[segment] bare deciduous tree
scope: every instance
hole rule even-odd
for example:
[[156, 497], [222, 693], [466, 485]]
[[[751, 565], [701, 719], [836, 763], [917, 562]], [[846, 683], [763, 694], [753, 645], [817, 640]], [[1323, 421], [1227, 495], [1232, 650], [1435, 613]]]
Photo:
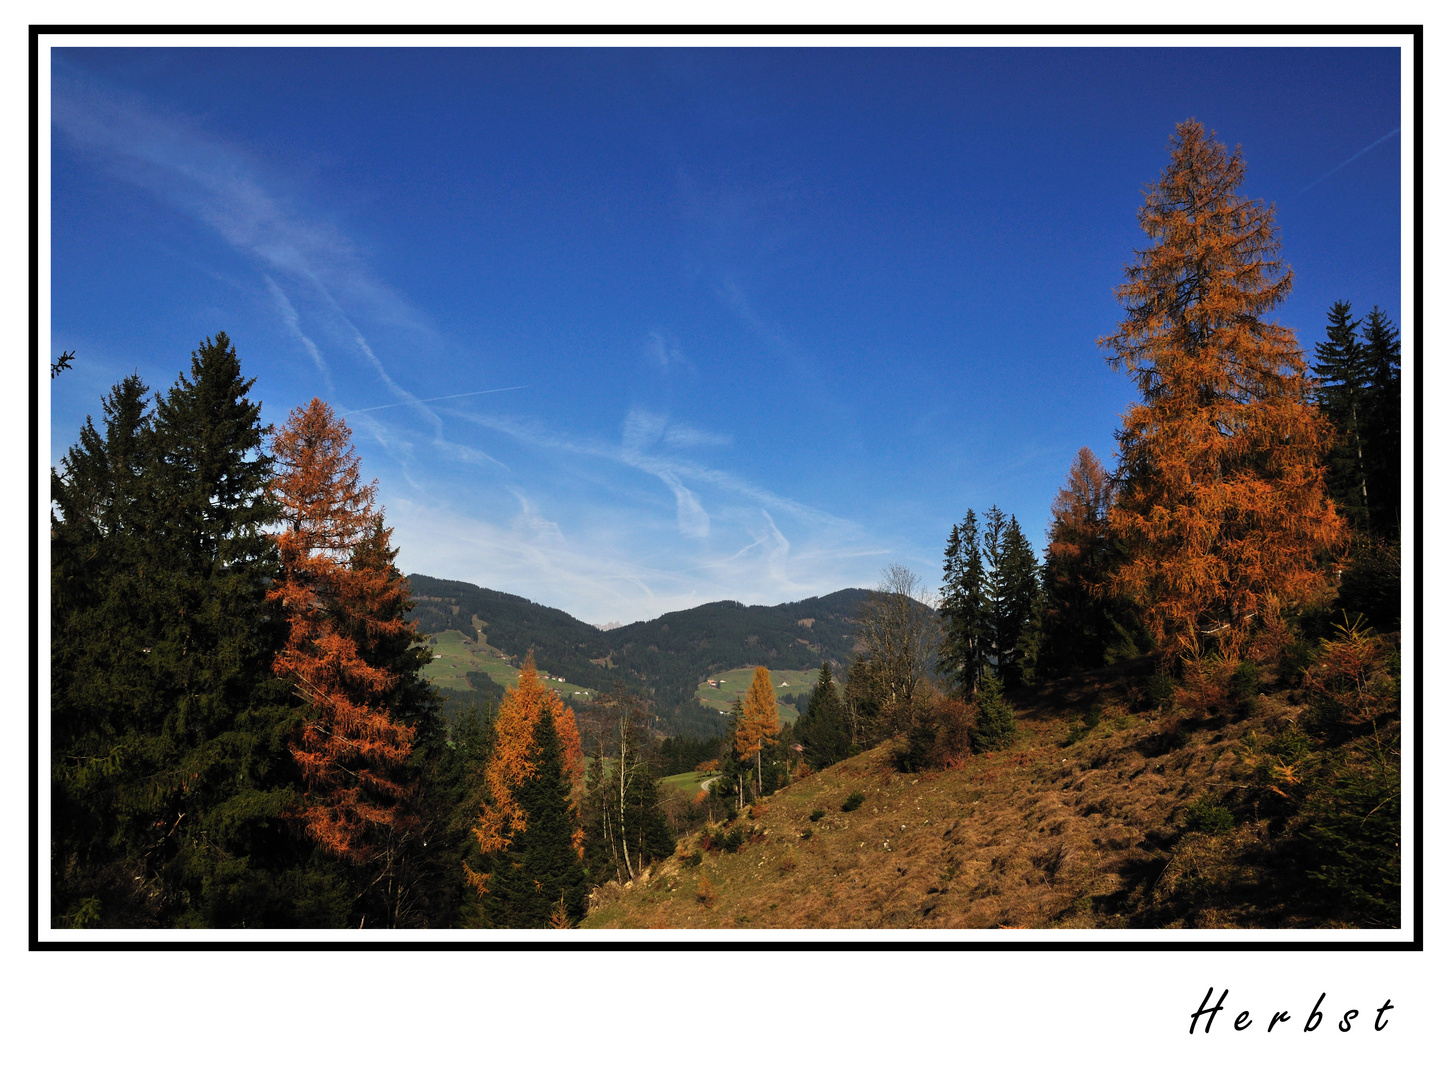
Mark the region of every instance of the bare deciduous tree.
[[927, 688], [929, 674], [935, 668], [941, 634], [940, 622], [916, 573], [895, 563], [884, 570], [879, 585], [861, 607], [858, 617], [858, 637], [866, 651], [885, 729], [879, 735], [896, 735], [912, 724], [914, 704], [920, 702]]

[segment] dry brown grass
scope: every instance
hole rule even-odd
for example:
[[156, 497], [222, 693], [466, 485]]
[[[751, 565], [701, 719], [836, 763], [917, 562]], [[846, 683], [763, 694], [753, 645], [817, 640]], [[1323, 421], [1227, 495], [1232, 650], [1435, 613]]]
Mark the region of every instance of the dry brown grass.
[[[1135, 701], [1122, 672], [1110, 671], [1060, 683], [1015, 702], [1021, 735], [1010, 750], [970, 756], [962, 766], [936, 773], [903, 774], [893, 768], [892, 746], [885, 744], [791, 785], [758, 804], [760, 812], [744, 826], [751, 834], [737, 853], [709, 852], [697, 872], [670, 858], [647, 886], [603, 891], [595, 896], [585, 927], [996, 928], [1298, 925], [1278, 902], [1266, 868], [1256, 858], [1268, 838], [1253, 817], [1227, 836], [1186, 835], [1179, 811], [1205, 793], [1234, 800], [1244, 781], [1234, 748], [1242, 732], [1298, 713], [1283, 695], [1261, 701], [1253, 718], [1179, 727], [1179, 716], [1130, 711]], [[1103, 708], [1099, 725], [1070, 743], [1071, 726], [1096, 700]], [[855, 813], [840, 812], [845, 797], [862, 790], [867, 800]], [[818, 807], [828, 812], [814, 824], [808, 816]], [[680, 845], [683, 856], [700, 848], [695, 842]]]

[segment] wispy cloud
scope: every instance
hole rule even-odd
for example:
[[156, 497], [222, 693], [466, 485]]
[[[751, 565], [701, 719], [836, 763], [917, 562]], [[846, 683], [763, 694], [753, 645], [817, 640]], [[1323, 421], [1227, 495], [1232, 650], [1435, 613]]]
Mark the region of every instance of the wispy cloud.
[[500, 432], [530, 446], [560, 451], [573, 455], [608, 459], [656, 476], [668, 471], [678, 478], [710, 485], [722, 491], [741, 496], [773, 511], [787, 514], [801, 521], [837, 529], [856, 535], [861, 528], [855, 523], [780, 495], [724, 470], [708, 467], [685, 458], [646, 453], [656, 437], [663, 441], [670, 425], [657, 415], [635, 410], [627, 417], [622, 444], [618, 446], [586, 438], [569, 438], [536, 421], [458, 411], [451, 414], [483, 427]]
[[653, 330], [647, 335], [644, 351], [646, 358], [663, 374], [667, 374], [673, 369], [685, 369], [694, 372], [694, 367], [679, 348], [661, 331]]
[[[475, 581], [560, 606], [592, 621], [637, 619], [722, 598], [768, 604], [841, 587], [845, 578], [871, 580], [879, 548], [860, 525], [790, 498], [713, 460], [734, 446], [733, 435], [640, 406], [626, 412], [616, 438], [572, 432], [557, 416], [530, 418], [534, 395], [519, 395], [521, 416], [496, 416], [484, 404], [513, 400], [486, 396], [527, 389], [520, 377], [492, 376], [478, 390], [444, 383], [447, 394], [419, 397], [394, 372], [431, 370], [394, 362], [400, 344], [378, 327], [401, 328], [419, 341], [440, 344], [429, 318], [375, 272], [358, 246], [262, 158], [207, 131], [202, 125], [67, 69], [63, 59], [54, 68], [52, 114], [58, 136], [99, 167], [149, 193], [163, 206], [202, 225], [249, 263], [281, 326], [329, 392], [358, 402], [343, 411], [362, 445], [376, 445], [393, 464], [381, 488], [405, 568]], [[695, 368], [667, 330], [656, 329], [644, 338], [644, 358], [664, 375]], [[736, 313], [768, 338], [773, 334], [731, 284], [724, 297]], [[771, 344], [800, 364], [790, 342], [778, 334]]]
[[440, 401], [467, 398], [515, 390], [528, 389], [527, 384], [517, 386], [505, 387], [454, 394], [392, 403], [383, 405], [346, 410], [344, 415], [373, 412], [389, 409], [411, 404], [423, 404]]
[[332, 385], [328, 367], [314, 341], [301, 331], [298, 312], [289, 298], [270, 275], [263, 274], [263, 279], [278, 308], [280, 314], [285, 324], [310, 355], [331, 393]]
[[[316, 333], [303, 328], [309, 320], [332, 335], [346, 351], [351, 350], [400, 402], [417, 404], [416, 399], [393, 378], [357, 325], [357, 312], [378, 323], [401, 326], [417, 334], [432, 334], [428, 318], [371, 270], [355, 245], [335, 226], [299, 209], [298, 200], [277, 193], [285, 186], [255, 156], [210, 133], [188, 117], [172, 113], [57, 64], [52, 82], [52, 115], [55, 128], [79, 150], [109, 172], [150, 192], [156, 199], [212, 229], [233, 250], [253, 261], [286, 329], [314, 363], [332, 393], [333, 366], [325, 360]], [[309, 300], [308, 311], [300, 311], [303, 296]], [[438, 417], [423, 409], [431, 423]]]
[[774, 604], [843, 587], [843, 559], [861, 568], [846, 581], [870, 585], [880, 567], [881, 553], [871, 550], [825, 552], [814, 546], [802, 550], [788, 541], [769, 515], [759, 512], [749, 541], [725, 557], [691, 558], [662, 544], [642, 552], [639, 516], [617, 507], [592, 512], [589, 528], [583, 531], [557, 519], [523, 491], [515, 489], [516, 512], [487, 521], [424, 501], [397, 499], [388, 509], [396, 540], [403, 544], [402, 568], [486, 585], [557, 606], [588, 622], [636, 621], [718, 600], [733, 599], [750, 604]]
[[1399, 134], [1401, 129], [1399, 127], [1369, 144], [1297, 192], [1292, 197], [1297, 197], [1319, 184], [1355, 161], [1375, 147]]
[[429, 324], [417, 309], [369, 269], [356, 247], [337, 227], [304, 214], [292, 201], [275, 193], [278, 182], [265, 180], [265, 166], [237, 146], [207, 132], [191, 118], [164, 111], [134, 95], [113, 88], [56, 63], [52, 83], [52, 116], [55, 127], [80, 148], [116, 175], [146, 189], [156, 197], [213, 228], [227, 244], [261, 262], [271, 273], [317, 284], [367, 310], [371, 318], [426, 330]]

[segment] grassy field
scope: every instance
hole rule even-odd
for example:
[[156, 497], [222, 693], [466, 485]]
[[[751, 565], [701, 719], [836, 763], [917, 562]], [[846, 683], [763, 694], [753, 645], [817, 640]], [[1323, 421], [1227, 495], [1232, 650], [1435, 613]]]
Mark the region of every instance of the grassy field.
[[[432, 650], [434, 658], [423, 673], [433, 684], [443, 690], [469, 690], [465, 672], [472, 670], [483, 672], [497, 684], [507, 687], [514, 686], [518, 678], [518, 670], [512, 666], [491, 646], [474, 641], [455, 629], [436, 634]], [[597, 691], [556, 679], [542, 669], [538, 674], [567, 702], [593, 699]]]
[[682, 791], [693, 797], [701, 790], [700, 783], [717, 774], [711, 773], [700, 773], [694, 771], [661, 778], [661, 784], [670, 789]]
[[[723, 713], [729, 712], [732, 704], [738, 697], [744, 697], [754, 676], [755, 667], [746, 667], [728, 671], [714, 677], [720, 684], [714, 687], [707, 682], [698, 684], [698, 698], [706, 707], [714, 708]], [[771, 670], [773, 688], [778, 695], [794, 695], [812, 691], [818, 675], [818, 671]], [[780, 723], [794, 722], [799, 715], [794, 706], [779, 705]]]

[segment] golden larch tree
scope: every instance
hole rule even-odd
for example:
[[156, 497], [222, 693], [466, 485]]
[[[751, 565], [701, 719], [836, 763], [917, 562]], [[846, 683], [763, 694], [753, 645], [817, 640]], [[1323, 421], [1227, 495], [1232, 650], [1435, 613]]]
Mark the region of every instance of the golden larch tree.
[[749, 761], [754, 755], [756, 763], [757, 794], [760, 794], [761, 754], [764, 745], [774, 745], [780, 729], [778, 705], [769, 670], [758, 665], [743, 703], [741, 717], [735, 733], [735, 750], [741, 762]]
[[[571, 784], [571, 811], [578, 815], [584, 776], [584, 758], [574, 712], [541, 680], [531, 652], [522, 665], [516, 685], [505, 690], [496, 721], [496, 738], [494, 752], [485, 770], [484, 799], [473, 831], [482, 855], [493, 856], [509, 846], [511, 834], [528, 829], [527, 819], [515, 796], [526, 779], [534, 776], [535, 726], [544, 711], [549, 713], [561, 743], [564, 774]], [[465, 864], [467, 880], [479, 891], [485, 890], [488, 875], [477, 872]], [[574, 839], [577, 854], [583, 859], [585, 833], [577, 828]]]
[[399, 825], [400, 804], [408, 792], [399, 778], [412, 749], [413, 729], [395, 720], [385, 703], [399, 676], [365, 658], [382, 639], [411, 635], [411, 626], [402, 619], [407, 584], [395, 570], [381, 513], [374, 508], [375, 484], [362, 484], [348, 426], [316, 397], [308, 406], [293, 411], [285, 427], [275, 435], [272, 448], [279, 466], [272, 490], [285, 529], [277, 536], [281, 568], [268, 596], [287, 620], [287, 641], [272, 663], [275, 674], [292, 679], [304, 704], [303, 721], [289, 746], [307, 787], [299, 816], [307, 834], [329, 853], [356, 861], [367, 857], [380, 830]]
[[1127, 268], [1127, 281], [1116, 290], [1127, 312], [1116, 333], [1100, 340], [1110, 364], [1133, 377], [1142, 398], [1122, 417], [1118, 497], [1108, 512], [1110, 527], [1130, 552], [1111, 577], [1111, 587], [1138, 603], [1156, 642], [1176, 655], [1196, 655], [1212, 637], [1226, 656], [1239, 656], [1257, 618], [1305, 600], [1326, 583], [1324, 556], [1341, 542], [1343, 528], [1325, 491], [1322, 462], [1331, 432], [1315, 408], [1304, 356], [1293, 331], [1265, 318], [1291, 289], [1292, 275], [1278, 258], [1280, 245], [1273, 208], [1238, 195], [1245, 164], [1192, 120], [1179, 124], [1169, 146], [1171, 162], [1148, 192], [1138, 221], [1153, 242]]

